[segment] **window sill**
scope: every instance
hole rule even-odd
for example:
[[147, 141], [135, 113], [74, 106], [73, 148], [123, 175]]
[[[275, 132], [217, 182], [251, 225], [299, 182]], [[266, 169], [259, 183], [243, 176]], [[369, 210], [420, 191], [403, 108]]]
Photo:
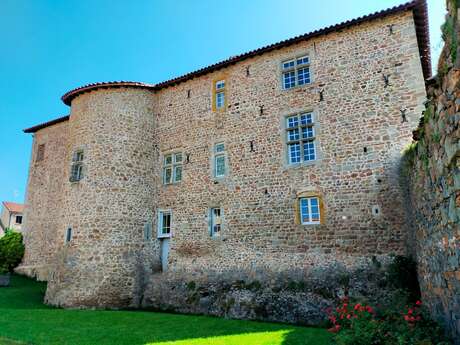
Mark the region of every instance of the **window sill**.
[[288, 91], [297, 90], [310, 87], [310, 88], [314, 89], [312, 88], [316, 87], [316, 86], [314, 81], [307, 84], [301, 85], [297, 85], [293, 87], [289, 88], [285, 88], [283, 87], [282, 86], [281, 91]]
[[304, 162], [296, 163], [287, 163], [285, 167], [288, 169], [295, 168], [300, 168], [304, 167], [313, 166], [317, 165], [319, 163], [319, 159], [315, 159], [317, 160]]
[[306, 226], [318, 226], [322, 224], [319, 222], [309, 222], [307, 223], [302, 223], [299, 225]]
[[171, 237], [171, 235], [169, 234], [165, 235], [158, 235], [157, 238], [160, 239], [170, 239]]
[[165, 184], [164, 182], [162, 185], [163, 187], [167, 187], [172, 186], [180, 185], [182, 181], [178, 181], [180, 182], [169, 183]]
[[221, 183], [225, 181], [227, 179], [228, 175], [223, 175], [225, 176], [218, 176], [220, 177], [213, 176], [211, 180], [213, 183], [218, 184], [216, 183]]

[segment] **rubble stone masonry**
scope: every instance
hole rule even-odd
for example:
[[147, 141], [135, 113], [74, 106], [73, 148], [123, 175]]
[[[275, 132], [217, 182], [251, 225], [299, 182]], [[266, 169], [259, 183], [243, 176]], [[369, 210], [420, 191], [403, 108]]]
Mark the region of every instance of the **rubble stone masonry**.
[[[412, 130], [417, 126], [426, 95], [412, 11], [401, 11], [244, 60], [228, 67], [160, 90], [133, 87], [101, 88], [80, 94], [72, 100], [70, 121], [37, 131], [33, 152], [42, 140], [47, 142], [47, 160], [31, 165], [25, 221], [27, 250], [22, 269], [48, 265], [46, 300], [49, 304], [73, 307], [149, 307], [222, 315], [232, 310], [228, 299], [197, 293], [194, 287], [195, 281], [224, 281], [229, 278], [246, 280], [263, 274], [271, 280], [287, 272], [304, 272], [342, 265], [346, 268], [369, 265], [373, 256], [381, 258], [405, 252], [405, 241], [408, 230], [398, 175], [401, 152], [411, 141]], [[307, 164], [288, 165], [285, 124], [287, 115], [313, 111], [318, 159]], [[281, 86], [281, 61], [306, 55], [311, 59], [312, 84], [285, 90]], [[298, 219], [298, 198], [303, 195], [317, 195], [321, 200], [322, 223], [317, 225], [300, 225]], [[162, 178], [163, 158], [169, 152], [183, 152], [183, 175], [180, 183], [164, 185]], [[171, 210], [172, 226], [167, 260], [161, 264], [165, 241], [157, 239], [158, 210]], [[215, 143], [224, 143], [227, 167], [225, 177], [214, 179], [212, 162]], [[213, 82], [225, 79], [226, 105], [223, 111], [212, 110]], [[69, 182], [73, 154], [79, 150], [84, 152], [84, 178], [77, 182]], [[219, 236], [210, 237], [209, 214], [212, 207], [221, 207], [223, 223]], [[187, 301], [175, 298], [173, 290], [178, 281], [192, 283], [189, 290], [194, 292]], [[263, 303], [253, 295], [236, 294], [234, 302], [255, 309]], [[317, 300], [318, 295], [306, 294], [286, 299], [308, 303]], [[235, 317], [264, 318], [263, 314], [233, 313]], [[55, 211], [56, 219], [45, 219], [40, 210]], [[72, 228], [72, 240], [64, 244], [67, 228]], [[280, 312], [277, 320], [296, 321], [295, 317], [285, 319]], [[45, 179], [51, 188], [43, 189]]]
[[443, 324], [456, 344], [460, 344], [460, 142], [460, 56], [458, 46], [460, 26], [458, 22], [458, 7], [455, 1], [447, 0], [449, 10], [443, 30], [445, 45], [440, 58], [437, 77], [429, 81], [427, 88], [429, 100], [420, 126], [414, 134], [417, 141], [406, 154], [406, 165], [404, 172], [407, 178], [405, 182], [409, 188], [411, 224], [414, 224], [411, 242], [417, 258], [419, 279], [423, 299], [429, 307], [434, 317]]

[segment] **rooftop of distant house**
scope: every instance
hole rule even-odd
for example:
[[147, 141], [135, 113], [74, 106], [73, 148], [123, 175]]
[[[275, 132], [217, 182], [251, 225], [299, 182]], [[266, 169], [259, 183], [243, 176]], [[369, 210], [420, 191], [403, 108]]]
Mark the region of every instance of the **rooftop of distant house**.
[[22, 204], [11, 202], [3, 201], [2, 203], [5, 208], [11, 213], [23, 213], [24, 207], [24, 205]]

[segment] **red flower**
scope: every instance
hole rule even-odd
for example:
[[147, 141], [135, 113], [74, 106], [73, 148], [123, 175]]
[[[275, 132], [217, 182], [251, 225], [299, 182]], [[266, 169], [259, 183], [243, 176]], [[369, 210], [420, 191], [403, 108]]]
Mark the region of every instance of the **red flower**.
[[359, 303], [355, 305], [354, 310], [358, 310], [359, 309], [361, 305]]
[[373, 308], [369, 306], [366, 307], [367, 312], [372, 313], [374, 312]]
[[341, 326], [340, 325], [336, 325], [333, 327], [328, 329], [329, 332], [336, 333], [340, 331]]
[[418, 306], [422, 305], [422, 303], [419, 299], [418, 301], [417, 299], [416, 304]]

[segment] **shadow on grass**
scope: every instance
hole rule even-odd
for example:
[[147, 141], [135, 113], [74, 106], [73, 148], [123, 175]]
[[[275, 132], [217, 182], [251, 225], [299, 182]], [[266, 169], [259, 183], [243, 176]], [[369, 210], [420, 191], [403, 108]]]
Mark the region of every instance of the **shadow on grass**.
[[227, 320], [214, 317], [172, 314], [143, 311], [117, 311], [73, 310], [56, 309], [43, 305], [42, 301], [45, 285], [23, 277], [13, 276], [11, 287], [0, 290], [0, 336], [32, 344], [112, 344], [142, 345], [149, 344], [186, 345], [221, 344], [269, 345], [328, 344], [329, 336], [324, 329], [299, 327], [288, 325], [238, 320]]

